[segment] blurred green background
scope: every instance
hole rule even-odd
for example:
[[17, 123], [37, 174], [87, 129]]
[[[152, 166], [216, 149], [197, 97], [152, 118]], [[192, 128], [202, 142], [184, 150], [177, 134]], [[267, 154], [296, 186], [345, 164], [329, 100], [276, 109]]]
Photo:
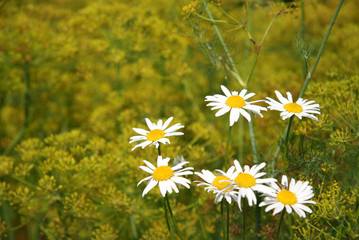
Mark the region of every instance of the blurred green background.
[[[12, 1], [1, 0], [0, 5], [0, 144], [0, 190], [1, 206], [0, 235], [2, 239], [167, 239], [168, 233], [163, 217], [162, 198], [156, 188], [142, 199], [143, 186], [135, 186], [146, 174], [138, 168], [144, 158], [154, 163], [157, 156], [155, 147], [131, 151], [130, 137], [135, 134], [133, 127], [146, 128], [144, 117], [155, 121], [174, 116], [173, 123], [184, 123], [184, 136], [171, 138], [171, 144], [162, 147], [163, 157], [183, 156], [195, 170], [222, 168], [225, 153], [228, 115], [216, 119], [204, 101], [205, 96], [220, 93], [220, 85], [224, 84], [232, 90], [240, 90], [238, 84], [228, 73], [221, 60], [203, 52], [203, 43], [194, 32], [194, 23], [198, 23], [204, 38], [219, 56], [225, 56], [209, 22], [183, 9], [190, 1], [155, 0], [119, 1], [16, 0]], [[293, 230], [296, 239], [358, 239], [358, 187], [359, 83], [359, 1], [347, 0], [342, 7], [321, 59], [304, 98], [316, 100], [320, 105], [322, 113], [317, 123], [310, 120], [294, 121], [288, 159], [290, 176], [311, 181], [315, 188], [317, 205], [312, 216], [303, 221], [293, 219]], [[278, 1], [249, 1], [249, 13], [245, 1], [233, 0], [210, 3], [215, 19], [223, 19], [228, 22], [218, 24], [242, 77], [246, 78], [255, 59], [255, 49], [241, 26], [226, 16], [221, 8], [240, 23], [247, 22], [247, 28], [258, 44], [274, 15], [283, 9], [287, 9], [289, 13], [278, 15], [261, 49], [256, 68], [248, 87], [255, 95], [252, 100], [274, 97], [274, 90], [290, 91], [297, 99], [305, 78], [303, 60], [297, 46], [298, 38], [307, 45], [311, 55], [308, 63], [312, 64], [338, 3], [336, 0], [318, 0], [289, 3]], [[219, 239], [220, 231], [216, 226], [220, 220], [219, 209], [215, 205], [213, 196], [192, 185], [192, 190], [182, 188], [179, 194], [171, 196], [177, 219], [186, 239], [202, 239], [197, 216], [203, 216], [206, 230], [211, 239]], [[260, 160], [270, 162], [285, 124], [277, 113], [265, 112], [263, 118], [256, 117], [254, 122]], [[229, 159], [237, 159], [246, 164], [253, 164], [247, 123], [243, 121], [244, 147], [238, 145], [240, 128], [235, 125]], [[263, 213], [263, 222], [260, 234], [261, 239], [272, 239], [275, 226], [271, 225], [272, 215]], [[240, 212], [234, 208], [231, 230], [233, 238], [240, 236]], [[200, 4], [195, 13], [206, 16]]]

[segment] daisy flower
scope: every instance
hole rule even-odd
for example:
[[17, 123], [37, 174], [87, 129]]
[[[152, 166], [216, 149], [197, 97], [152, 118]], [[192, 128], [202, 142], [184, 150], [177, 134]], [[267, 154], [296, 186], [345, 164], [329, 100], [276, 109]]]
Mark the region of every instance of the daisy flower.
[[260, 178], [267, 174], [264, 172], [258, 172], [265, 167], [266, 163], [264, 162], [258, 165], [253, 165], [251, 168], [247, 165], [244, 166], [244, 171], [237, 160], [234, 160], [236, 171], [229, 176], [235, 189], [239, 191], [237, 192], [238, 196], [238, 205], [241, 210], [241, 198], [247, 198], [249, 206], [252, 206], [253, 204], [257, 204], [257, 200], [254, 191], [265, 193], [270, 192], [271, 188], [263, 184], [268, 184], [272, 183], [277, 180], [273, 178]]
[[217, 117], [225, 114], [230, 111], [230, 126], [237, 122], [241, 114], [249, 121], [251, 121], [251, 116], [246, 110], [251, 111], [263, 117], [260, 111], [262, 110], [266, 112], [267, 108], [251, 104], [258, 101], [247, 102], [246, 100], [255, 95], [255, 93], [246, 94], [248, 89], [244, 89], [239, 93], [235, 91], [230, 92], [225, 86], [221, 85], [221, 89], [225, 95], [217, 94], [213, 96], [206, 96], [205, 101], [211, 101], [206, 105], [212, 107], [211, 110], [215, 110], [220, 109], [215, 115]]
[[177, 194], [179, 191], [177, 187], [176, 183], [184, 186], [189, 189], [190, 187], [190, 181], [187, 179], [180, 176], [184, 175], [193, 174], [192, 169], [194, 168], [190, 167], [183, 168], [183, 166], [190, 162], [183, 162], [178, 164], [171, 168], [168, 165], [170, 158], [162, 158], [162, 156], [158, 156], [157, 161], [157, 167], [145, 160], [142, 161], [148, 166], [140, 166], [141, 169], [151, 174], [151, 175], [141, 180], [137, 185], [138, 186], [144, 181], [148, 181], [146, 186], [142, 194], [142, 198], [145, 195], [153, 188], [158, 184], [161, 193], [164, 198], [167, 192], [171, 194], [173, 189]]
[[181, 132], [174, 132], [177, 130], [184, 127], [184, 126], [179, 123], [175, 124], [171, 127], [167, 128], [170, 123], [173, 119], [173, 117], [169, 117], [163, 124], [162, 120], [158, 120], [157, 124], [153, 123], [147, 118], [145, 118], [145, 120], [149, 129], [149, 131], [144, 129], [137, 128], [133, 128], [133, 130], [137, 133], [141, 135], [137, 136], [132, 136], [129, 143], [145, 140], [141, 143], [132, 148], [132, 151], [138, 147], [140, 147], [144, 148], [147, 146], [155, 145], [157, 149], [159, 145], [159, 143], [167, 144], [165, 143], [170, 143], [169, 139], [166, 137], [172, 136], [183, 135], [183, 133]]
[[230, 205], [232, 201], [232, 197], [236, 202], [238, 199], [237, 194], [233, 192], [233, 188], [230, 184], [230, 180], [229, 175], [233, 174], [234, 170], [234, 167], [232, 167], [228, 169], [227, 173], [224, 172], [220, 170], [218, 170], [222, 175], [215, 176], [211, 171], [207, 170], [202, 170], [202, 172], [195, 172], [195, 174], [202, 178], [205, 181], [194, 181], [198, 183], [197, 186], [201, 186], [202, 185], [206, 186], [204, 189], [209, 192], [213, 191], [214, 194], [216, 194], [215, 201], [216, 205], [217, 204], [222, 201], [224, 197]]
[[271, 184], [272, 192], [268, 192], [264, 194], [265, 196], [264, 201], [259, 204], [260, 207], [268, 205], [265, 210], [267, 212], [274, 209], [273, 215], [274, 215], [280, 212], [285, 208], [288, 214], [291, 214], [293, 209], [299, 216], [305, 218], [306, 216], [305, 212], [313, 213], [309, 207], [303, 204], [316, 204], [316, 202], [308, 200], [314, 196], [312, 186], [309, 186], [309, 182], [296, 181], [292, 178], [288, 186], [288, 179], [286, 175], [283, 175], [281, 182], [282, 187], [280, 188], [277, 184], [273, 183]]
[[302, 117], [307, 117], [317, 121], [319, 119], [312, 114], [320, 114], [319, 108], [320, 106], [319, 104], [315, 104], [314, 100], [309, 101], [305, 99], [301, 98], [299, 98], [294, 104], [292, 96], [290, 92], [287, 92], [287, 98], [283, 97], [280, 92], [276, 90], [275, 93], [280, 102], [277, 101], [269, 97], [266, 97], [270, 101], [265, 101], [269, 106], [268, 108], [271, 110], [281, 111], [280, 115], [282, 118], [284, 120], [294, 115], [298, 117], [300, 119], [302, 119]]

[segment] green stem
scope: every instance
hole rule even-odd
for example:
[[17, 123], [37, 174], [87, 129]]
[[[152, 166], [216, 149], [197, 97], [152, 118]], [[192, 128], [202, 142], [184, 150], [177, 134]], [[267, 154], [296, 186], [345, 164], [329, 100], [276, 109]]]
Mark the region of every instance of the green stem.
[[289, 120], [288, 126], [284, 141], [285, 147], [285, 149], [283, 159], [283, 174], [286, 174], [286, 164], [287, 164], [286, 162], [287, 158], [288, 142], [289, 134], [291, 126], [291, 125], [293, 121], [294, 116], [292, 116]]
[[226, 238], [226, 230], [224, 214], [224, 199], [222, 199], [221, 204], [221, 213], [222, 223], [223, 239], [225, 240]]
[[280, 12], [276, 14], [275, 15], [272, 19], [265, 32], [262, 38], [260, 43], [259, 44], [255, 46], [256, 54], [254, 61], [254, 64], [253, 62], [252, 67], [249, 74], [247, 78], [246, 85], [248, 86], [250, 79], [251, 79], [255, 69], [259, 55], [261, 49], [263, 45], [264, 41], [266, 38], [273, 24], [276, 19], [280, 14]]
[[[227, 215], [226, 231], [227, 240], [229, 240], [229, 221], [230, 223], [229, 219], [230, 215], [230, 211], [228, 210], [230, 210], [230, 206], [228, 202], [226, 200]], [[223, 201], [226, 199], [224, 198], [221, 200]]]
[[285, 209], [283, 209], [282, 212], [279, 223], [277, 234], [276, 240], [280, 239], [279, 238], [280, 231], [282, 223], [285, 213]]
[[176, 221], [173, 214], [170, 204], [169, 200], [167, 196], [167, 194], [165, 197], [167, 204], [170, 215], [172, 219], [173, 224], [177, 232], [177, 233], [181, 240], [183, 240], [183, 237], [179, 229]]
[[228, 156], [229, 148], [231, 137], [231, 132], [232, 126], [229, 126], [229, 128], [227, 138], [226, 148], [225, 157], [225, 171], [227, 171], [228, 167]]
[[334, 14], [331, 21], [323, 40], [317, 55], [310, 72], [307, 75], [301, 91], [299, 97], [303, 97], [304, 94], [308, 84], [316, 68], [317, 64], [318, 64], [324, 49], [328, 39], [331, 31], [333, 27], [339, 12], [344, 1], [345, 0], [340, 0], [340, 1]]
[[158, 155], [161, 156], [161, 146], [160, 148], [161, 144], [159, 144], [158, 149]]
[[239, 118], [239, 124], [238, 131], [239, 138], [238, 157], [237, 157], [241, 165], [243, 165], [244, 160], [244, 129], [243, 122], [244, 124], [243, 118]]
[[166, 222], [168, 230], [170, 233], [171, 238], [172, 240], [174, 239], [173, 232], [170, 226], [170, 224], [168, 220], [168, 213], [167, 209], [166, 202], [165, 198], [163, 198], [163, 206], [165, 211], [165, 215], [164, 215]]
[[[283, 134], [281, 138], [272, 161], [272, 172], [274, 173], [275, 168], [278, 157], [281, 150], [281, 148], [283, 144], [287, 145], [287, 139], [289, 135], [290, 129], [294, 116], [290, 117], [290, 118], [286, 128], [285, 129]], [[287, 163], [283, 163], [283, 170], [285, 173], [285, 164]], [[285, 159], [284, 160], [285, 162]]]
[[10, 240], [15, 240], [13, 231], [11, 223], [10, 212], [10, 208], [9, 204], [5, 200], [1, 200], [1, 210], [2, 214], [1, 214], [5, 222], [7, 230], [8, 238]]
[[[259, 239], [260, 230], [261, 214], [261, 210], [262, 208], [257, 205], [256, 204], [255, 217], [255, 239]], [[259, 194], [256, 194], [256, 198], [259, 199]]]
[[29, 118], [30, 98], [30, 67], [28, 63], [25, 63], [23, 67], [23, 71], [24, 91], [24, 96], [23, 94], [24, 102], [24, 121], [18, 133], [11, 143], [5, 150], [3, 154], [5, 156], [9, 155], [16, 146], [22, 139], [28, 127], [29, 123]]
[[[328, 28], [316, 57], [315, 61], [310, 71], [311, 72], [308, 72], [305, 80], [298, 98], [304, 97], [303, 96], [311, 78], [314, 73], [317, 66], [324, 50], [326, 44], [331, 31], [333, 27], [344, 0], [340, 0], [340, 1], [334, 14]], [[273, 156], [272, 167], [273, 172], [274, 174], [274, 170], [278, 156], [281, 150], [281, 142], [280, 142], [276, 150], [274, 157]], [[283, 136], [287, 134], [289, 131], [290, 126], [291, 122], [289, 122], [286, 129], [283, 134]]]
[[194, 204], [195, 212], [198, 218], [202, 232], [203, 237], [204, 239], [208, 239], [206, 231], [204, 225], [202, 221], [202, 217], [199, 212], [197, 197], [196, 199], [192, 192], [190, 188], [189, 190], [190, 194], [192, 197], [192, 198]]
[[289, 228], [291, 239], [294, 239], [293, 231], [292, 226], [291, 228], [292, 224], [292, 215], [290, 215], [292, 214], [288, 215], [289, 226], [290, 226]]
[[258, 164], [258, 154], [256, 144], [255, 134], [254, 131], [253, 116], [251, 115], [254, 115], [250, 113], [251, 117], [252, 117], [252, 121], [249, 122], [248, 125], [249, 123], [249, 128], [250, 138], [252, 149], [253, 154], [254, 164]]
[[238, 82], [240, 86], [245, 87], [245, 84], [242, 79], [239, 73], [228, 49], [224, 40], [216, 23], [207, 4], [206, 0], [202, 0], [203, 4], [208, 16], [211, 21], [217, 36], [222, 46], [231, 68], [230, 72], [232, 75]]
[[246, 203], [247, 202], [243, 201], [243, 226], [242, 239], [245, 240], [246, 238]]

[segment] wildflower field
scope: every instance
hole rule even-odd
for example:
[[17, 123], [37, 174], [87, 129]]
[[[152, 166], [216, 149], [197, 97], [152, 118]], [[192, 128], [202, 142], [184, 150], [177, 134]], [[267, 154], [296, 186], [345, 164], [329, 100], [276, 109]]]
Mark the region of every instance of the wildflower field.
[[359, 2], [355, 0], [299, 0], [295, 1], [265, 0], [120, 0], [116, 1], [64, 0], [0, 0], [0, 239], [19, 240], [50, 239], [95, 240], [230, 239], [359, 239], [359, 13]]

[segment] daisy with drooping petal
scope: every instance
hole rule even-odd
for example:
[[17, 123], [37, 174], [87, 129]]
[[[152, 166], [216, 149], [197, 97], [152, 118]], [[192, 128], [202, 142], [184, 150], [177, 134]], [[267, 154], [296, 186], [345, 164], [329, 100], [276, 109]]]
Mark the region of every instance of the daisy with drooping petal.
[[194, 168], [190, 167], [183, 168], [184, 165], [190, 162], [183, 162], [178, 164], [171, 168], [168, 165], [170, 158], [162, 158], [162, 156], [158, 156], [157, 161], [157, 167], [145, 160], [142, 161], [148, 166], [140, 166], [141, 169], [151, 174], [151, 175], [141, 180], [137, 185], [138, 186], [144, 181], [148, 181], [146, 186], [142, 194], [142, 197], [147, 194], [150, 190], [158, 184], [161, 193], [164, 198], [167, 192], [171, 194], [173, 189], [177, 194], [179, 191], [177, 187], [176, 183], [184, 186], [189, 189], [190, 187], [190, 182], [187, 178], [180, 177], [184, 175], [193, 174], [192, 169]]
[[280, 212], [285, 208], [288, 214], [291, 214], [293, 209], [299, 216], [305, 218], [307, 214], [304, 212], [312, 213], [312, 211], [309, 207], [303, 204], [316, 204], [316, 202], [308, 200], [314, 196], [312, 186], [309, 186], [309, 182], [296, 181], [292, 178], [288, 185], [288, 179], [286, 175], [283, 175], [282, 178], [281, 183], [283, 187], [281, 188], [275, 183], [271, 184], [272, 191], [264, 193], [264, 201], [259, 204], [260, 207], [268, 205], [265, 210], [267, 212], [274, 209], [273, 215], [274, 215]]
[[173, 120], [173, 117], [169, 117], [163, 124], [162, 120], [158, 120], [157, 124], [153, 123], [147, 118], [145, 118], [149, 131], [147, 130], [142, 129], [138, 128], [133, 128], [133, 130], [137, 133], [141, 135], [137, 136], [132, 136], [129, 143], [130, 143], [143, 140], [145, 141], [141, 143], [132, 148], [132, 151], [138, 147], [140, 147], [145, 148], [146, 146], [155, 145], [157, 149], [159, 145], [159, 143], [167, 144], [165, 143], [170, 143], [169, 139], [166, 137], [172, 136], [183, 135], [183, 133], [181, 132], [174, 132], [177, 130], [184, 127], [184, 126], [179, 123], [176, 124], [168, 128], [167, 128], [172, 120]]
[[272, 190], [270, 187], [263, 184], [268, 184], [272, 183], [277, 180], [273, 178], [260, 178], [267, 174], [264, 172], [258, 172], [265, 167], [266, 163], [264, 162], [258, 165], [253, 165], [251, 168], [247, 165], [244, 166], [244, 171], [237, 160], [234, 160], [236, 171], [229, 176], [235, 189], [239, 191], [237, 192], [238, 196], [238, 205], [241, 210], [241, 198], [247, 198], [249, 206], [252, 206], [253, 204], [257, 204], [257, 200], [256, 196], [254, 192], [255, 191], [262, 193], [266, 193]]
[[305, 99], [301, 98], [299, 98], [294, 104], [292, 96], [290, 92], [287, 92], [287, 98], [283, 97], [280, 92], [276, 90], [275, 93], [280, 102], [277, 101], [269, 97], [266, 98], [270, 101], [264, 101], [271, 106], [267, 107], [271, 110], [281, 111], [280, 115], [282, 118], [284, 120], [294, 115], [298, 117], [300, 119], [302, 119], [302, 117], [307, 117], [317, 121], [319, 119], [312, 114], [321, 114], [319, 110], [320, 105], [316, 104], [314, 100], [309, 101]]
[[228, 169], [227, 173], [220, 170], [218, 170], [222, 175], [215, 176], [211, 171], [207, 170], [202, 170], [202, 172], [195, 172], [195, 174], [202, 178], [205, 182], [199, 181], [194, 181], [198, 183], [197, 187], [202, 185], [206, 186], [204, 189], [209, 192], [213, 191], [214, 194], [216, 194], [215, 201], [216, 205], [217, 204], [222, 201], [224, 197], [230, 205], [232, 201], [232, 197], [235, 201], [239, 201], [236, 193], [232, 191], [234, 189], [233, 188], [230, 184], [230, 178], [227, 176], [233, 174], [234, 170], [236, 170], [232, 167]]
[[256, 105], [251, 104], [259, 101], [254, 101], [250, 102], [246, 101], [251, 97], [255, 95], [255, 93], [250, 93], [246, 94], [248, 89], [244, 89], [239, 93], [235, 91], [230, 92], [225, 86], [221, 85], [221, 89], [225, 95], [221, 95], [217, 94], [213, 96], [206, 96], [205, 101], [211, 101], [206, 105], [212, 107], [211, 110], [215, 110], [220, 109], [215, 115], [217, 117], [225, 114], [230, 111], [230, 126], [237, 122], [241, 114], [249, 121], [251, 121], [251, 115], [245, 110], [248, 110], [263, 117], [260, 111], [262, 110], [266, 112], [267, 108]]

